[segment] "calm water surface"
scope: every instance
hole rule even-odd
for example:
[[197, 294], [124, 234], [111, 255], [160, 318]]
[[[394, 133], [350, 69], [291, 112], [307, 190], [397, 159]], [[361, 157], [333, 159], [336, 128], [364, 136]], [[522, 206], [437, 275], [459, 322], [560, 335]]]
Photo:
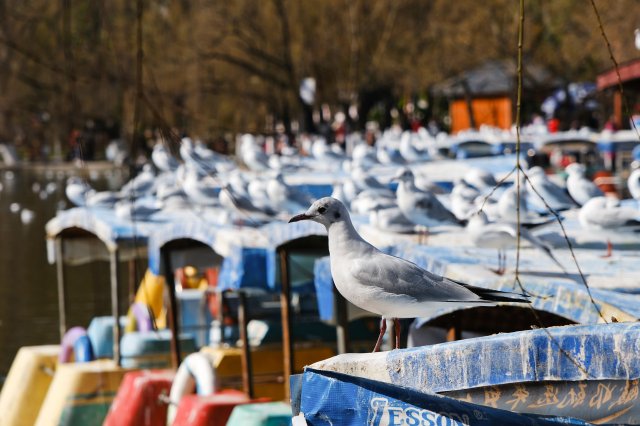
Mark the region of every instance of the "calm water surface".
[[[55, 216], [57, 208], [69, 205], [64, 194], [64, 183], [73, 170], [67, 172], [45, 173], [26, 170], [15, 170], [11, 172], [0, 169], [0, 183], [2, 187], [0, 194], [0, 349], [0, 379], [4, 379], [19, 348], [26, 345], [54, 344], [59, 342], [56, 267], [47, 263], [45, 236], [45, 223]], [[109, 268], [107, 262], [96, 262], [86, 265], [66, 268], [67, 286], [67, 323], [69, 327], [76, 325], [87, 327], [93, 316], [110, 314], [109, 283]], [[98, 189], [117, 188], [123, 179], [110, 173], [108, 177], [95, 175], [90, 184]], [[22, 223], [20, 213], [12, 213], [10, 207], [12, 203], [19, 203], [22, 208], [27, 208], [35, 212], [34, 220], [28, 224]], [[58, 187], [46, 196], [45, 185], [53, 181]]]

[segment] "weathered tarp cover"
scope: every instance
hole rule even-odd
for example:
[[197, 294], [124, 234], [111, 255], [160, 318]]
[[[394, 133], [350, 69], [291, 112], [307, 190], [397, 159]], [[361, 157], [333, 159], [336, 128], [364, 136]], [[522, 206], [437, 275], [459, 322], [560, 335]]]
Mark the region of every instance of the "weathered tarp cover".
[[[159, 274], [161, 262], [160, 250], [166, 244], [174, 240], [191, 239], [205, 244], [218, 254], [224, 257], [219, 274], [219, 287], [223, 290], [236, 290], [242, 288], [259, 288], [270, 291], [279, 289], [279, 260], [277, 254], [278, 247], [290, 241], [314, 235], [326, 235], [325, 228], [316, 223], [307, 221], [289, 224], [282, 222], [273, 222], [258, 228], [214, 225], [202, 220], [180, 220], [176, 219], [154, 230], [149, 237], [149, 267], [154, 274]], [[313, 289], [313, 279], [308, 276], [308, 290]], [[291, 277], [295, 284], [300, 284], [295, 274]], [[308, 267], [312, 271], [312, 265]]]
[[115, 215], [112, 209], [93, 207], [91, 208], [79, 207], [60, 212], [46, 224], [45, 229], [48, 238], [54, 238], [65, 230], [72, 228], [77, 228], [85, 230], [94, 234], [110, 249], [115, 249], [121, 241], [136, 239], [141, 244], [146, 244], [147, 238], [152, 229], [162, 222], [154, 221], [133, 221], [122, 219]]
[[292, 404], [294, 415], [302, 413], [308, 425], [368, 425], [372, 426], [393, 425], [503, 425], [511, 424], [526, 425], [545, 425], [558, 424], [585, 425], [589, 423], [576, 419], [512, 413], [508, 411], [465, 402], [438, 395], [419, 392], [399, 386], [337, 373], [322, 371], [306, 368], [304, 374], [292, 377]]

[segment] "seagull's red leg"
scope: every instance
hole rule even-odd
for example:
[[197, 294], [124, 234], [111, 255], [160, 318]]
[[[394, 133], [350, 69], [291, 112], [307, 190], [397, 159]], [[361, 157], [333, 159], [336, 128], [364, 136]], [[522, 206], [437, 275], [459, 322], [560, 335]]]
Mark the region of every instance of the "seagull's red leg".
[[386, 331], [386, 319], [383, 317], [381, 317], [380, 328], [380, 333], [373, 351], [374, 353], [379, 351], [384, 335]]
[[393, 321], [394, 321], [395, 335], [395, 349], [400, 349], [400, 339], [401, 325], [398, 318], [394, 318]]
[[498, 251], [498, 265], [497, 269], [490, 269], [490, 270], [498, 275], [503, 275], [505, 271], [506, 267], [503, 267], [503, 261], [502, 252], [499, 248]]
[[610, 240], [608, 238], [606, 243], [607, 245], [607, 250], [605, 255], [601, 256], [603, 258], [609, 258], [612, 256], [613, 246]]

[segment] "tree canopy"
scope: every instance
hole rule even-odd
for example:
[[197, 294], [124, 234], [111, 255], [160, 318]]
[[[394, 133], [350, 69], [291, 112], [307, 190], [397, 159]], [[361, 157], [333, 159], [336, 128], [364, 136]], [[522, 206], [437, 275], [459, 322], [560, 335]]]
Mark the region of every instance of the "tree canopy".
[[[410, 96], [427, 96], [430, 86], [487, 60], [516, 58], [519, 4], [510, 0], [460, 1], [434, 0], [235, 0], [231, 2], [206, 0], [100, 0], [94, 1], [0, 0], [0, 139], [32, 138], [46, 128], [45, 144], [54, 138], [65, 141], [71, 131], [90, 120], [103, 122], [125, 138], [148, 127], [164, 126], [209, 138], [227, 132], [268, 132], [279, 122], [303, 121], [304, 104], [299, 97], [299, 83], [305, 77], [313, 77], [318, 85], [314, 108], [324, 103], [334, 108], [358, 107], [366, 116], [366, 105], [385, 97], [396, 102]], [[590, 1], [578, 0], [525, 0], [524, 65], [535, 63], [548, 68], [564, 81], [593, 81], [598, 73], [613, 66]], [[616, 61], [623, 62], [637, 56], [633, 41], [637, 0], [595, 1]]]

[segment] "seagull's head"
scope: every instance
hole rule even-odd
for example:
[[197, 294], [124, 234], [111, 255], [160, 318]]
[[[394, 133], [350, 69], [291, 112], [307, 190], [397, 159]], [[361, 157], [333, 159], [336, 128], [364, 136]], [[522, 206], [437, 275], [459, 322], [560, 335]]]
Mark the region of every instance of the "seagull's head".
[[314, 202], [305, 213], [296, 215], [289, 220], [289, 223], [305, 220], [311, 220], [319, 223], [329, 228], [331, 224], [345, 220], [348, 216], [348, 212], [343, 203], [336, 199], [331, 197], [324, 197]]
[[397, 173], [392, 179], [392, 181], [405, 182], [410, 182], [413, 180], [414, 176], [411, 170], [407, 168], [403, 167]]

